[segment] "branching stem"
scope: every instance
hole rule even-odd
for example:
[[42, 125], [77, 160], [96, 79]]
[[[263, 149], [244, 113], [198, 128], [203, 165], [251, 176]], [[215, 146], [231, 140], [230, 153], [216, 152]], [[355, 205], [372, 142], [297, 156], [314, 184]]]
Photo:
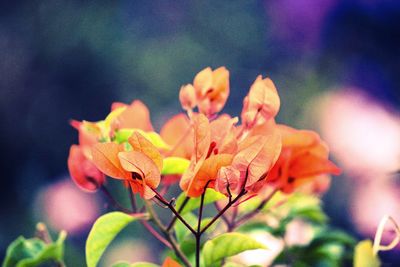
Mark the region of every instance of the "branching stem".
[[257, 215], [271, 199], [275, 194], [277, 191], [277, 189], [274, 189], [265, 199], [261, 201], [259, 205], [252, 211], [246, 214], [240, 218], [240, 219], [233, 223], [234, 227], [234, 228], [240, 225]]
[[[181, 205], [178, 209], [177, 212], [180, 214], [190, 199], [189, 197], [186, 197]], [[174, 225], [178, 217], [174, 215], [173, 219], [172, 219], [167, 228], [167, 231], [170, 231]]]
[[145, 201], [145, 206], [154, 222], [163, 234], [165, 238], [169, 243], [174, 251], [176, 255], [182, 262], [186, 267], [192, 267], [192, 265], [184, 254], [179, 247], [179, 246], [176, 241], [172, 235], [166, 228], [162, 223], [161, 221], [155, 212], [151, 204], [147, 201]]

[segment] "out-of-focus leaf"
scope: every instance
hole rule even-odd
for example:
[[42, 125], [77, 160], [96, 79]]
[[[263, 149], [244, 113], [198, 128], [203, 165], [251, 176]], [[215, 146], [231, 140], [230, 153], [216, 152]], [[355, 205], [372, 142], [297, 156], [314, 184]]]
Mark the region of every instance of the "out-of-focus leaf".
[[183, 174], [185, 172], [188, 167], [190, 163], [190, 161], [184, 158], [176, 157], [168, 157], [163, 159], [163, 168], [161, 172], [162, 175]]
[[153, 263], [143, 262], [132, 263], [132, 264], [124, 262], [119, 262], [111, 266], [114, 267], [160, 267], [160, 266]]
[[206, 266], [211, 266], [214, 264], [219, 262], [225, 258], [229, 257], [248, 250], [259, 249], [266, 249], [266, 247], [262, 244], [250, 237], [244, 234], [238, 233], [226, 233], [218, 236], [208, 241], [204, 244], [202, 253], [205, 265]]
[[338, 230], [334, 230], [324, 227], [317, 227], [316, 233], [312, 241], [307, 245], [300, 245], [288, 247], [275, 259], [274, 264], [286, 263], [289, 260], [294, 263], [294, 267], [321, 266], [348, 266], [353, 260], [353, 249], [356, 242], [354, 238], [343, 232]]
[[[318, 197], [310, 195], [302, 194], [297, 194], [292, 195], [287, 198], [285, 203], [279, 206], [273, 211], [280, 215], [279, 216], [283, 217], [286, 223], [287, 223], [294, 219], [302, 218], [308, 221], [318, 224], [322, 224], [327, 221], [327, 217], [323, 211], [321, 207], [321, 201]], [[279, 201], [285, 201], [284, 199]]]
[[[226, 198], [226, 196], [210, 188], [207, 188], [204, 200], [204, 205], [210, 204], [222, 199]], [[197, 198], [190, 198], [190, 199], [187, 203], [184, 208], [181, 212], [181, 214], [184, 214], [199, 208], [200, 206], [201, 198], [199, 197]], [[182, 204], [184, 201], [186, 197], [185, 193], [181, 193], [183, 194], [180, 194], [176, 201], [176, 207], [179, 208]]]
[[326, 243], [329, 242], [336, 242], [347, 245], [352, 246], [355, 244], [355, 240], [353, 237], [346, 233], [342, 231], [335, 230], [323, 228], [319, 232], [317, 236], [315, 237], [314, 242]]
[[88, 267], [96, 267], [99, 261], [105, 250], [118, 233], [130, 223], [145, 216], [144, 214], [139, 214], [134, 216], [130, 215], [120, 212], [112, 212], [102, 216], [96, 220], [89, 234], [88, 238], [86, 242], [86, 262]]
[[[248, 267], [246, 266], [245, 265], [233, 262], [228, 262], [224, 264], [223, 267]], [[250, 267], [263, 267], [260, 265], [250, 265], [252, 266], [247, 266]]]
[[354, 261], [354, 267], [377, 267], [381, 266], [380, 260], [379, 259], [373, 252], [373, 246], [371, 241], [369, 240], [365, 240], [358, 243], [355, 248]]
[[265, 231], [272, 234], [273, 235], [277, 236], [281, 236], [284, 235], [284, 229], [279, 228], [275, 228], [265, 223], [265, 221], [260, 221], [252, 220], [245, 224], [244, 224], [237, 228], [237, 230], [238, 232], [247, 233], [259, 230], [260, 231]]
[[2, 266], [5, 267], [34, 267], [46, 262], [50, 261], [63, 262], [64, 250], [64, 243], [66, 236], [66, 231], [61, 231], [57, 240], [57, 241], [53, 243], [47, 244], [43, 241], [37, 238], [26, 239], [23, 237], [19, 237], [18, 239], [11, 243], [7, 250], [5, 259]]
[[[271, 212], [277, 215], [284, 220], [283, 223], [287, 223], [296, 218], [302, 218], [311, 222], [319, 224], [327, 222], [327, 217], [323, 211], [321, 207], [321, 202], [319, 198], [311, 195], [301, 194], [297, 193], [290, 195], [285, 194], [280, 192], [276, 192], [273, 197], [269, 200], [262, 210], [262, 212], [266, 213]], [[259, 205], [261, 201], [260, 197], [255, 197], [249, 200], [242, 204], [240, 209], [243, 211], [248, 212], [255, 209]]]

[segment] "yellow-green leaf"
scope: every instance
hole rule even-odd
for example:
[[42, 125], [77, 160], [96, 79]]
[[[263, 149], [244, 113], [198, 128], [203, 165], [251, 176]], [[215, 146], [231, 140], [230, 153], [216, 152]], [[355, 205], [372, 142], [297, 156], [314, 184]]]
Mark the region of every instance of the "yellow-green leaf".
[[354, 259], [354, 267], [377, 267], [381, 266], [380, 260], [379, 259], [373, 252], [373, 246], [371, 240], [365, 240], [358, 243], [355, 248]]
[[115, 264], [111, 267], [159, 267], [159, 265], [153, 264], [155, 263], [143, 262], [138, 262], [130, 264], [128, 263], [122, 262], [120, 262]]
[[205, 265], [206, 266], [211, 266], [214, 264], [219, 262], [225, 258], [235, 255], [248, 250], [259, 249], [266, 249], [266, 247], [262, 244], [247, 235], [239, 233], [226, 233], [218, 236], [212, 239], [207, 241], [204, 245], [202, 253]]
[[161, 137], [158, 133], [154, 132], [146, 132], [142, 130], [138, 129], [132, 129], [125, 128], [117, 130], [116, 130], [115, 134], [114, 139], [117, 143], [122, 143], [127, 142], [129, 138], [133, 133], [133, 132], [137, 132], [144, 136], [147, 139], [156, 147], [159, 149], [167, 150], [171, 149], [170, 145], [167, 144]]
[[118, 233], [123, 229], [130, 223], [138, 219], [143, 218], [147, 215], [143, 214], [130, 215], [120, 212], [112, 212], [102, 216], [96, 220], [89, 234], [88, 238], [86, 242], [86, 262], [88, 267], [96, 267], [99, 261], [105, 250]]
[[184, 158], [176, 157], [168, 157], [163, 159], [163, 168], [161, 172], [162, 175], [183, 174], [185, 172], [188, 167], [190, 163], [190, 161]]

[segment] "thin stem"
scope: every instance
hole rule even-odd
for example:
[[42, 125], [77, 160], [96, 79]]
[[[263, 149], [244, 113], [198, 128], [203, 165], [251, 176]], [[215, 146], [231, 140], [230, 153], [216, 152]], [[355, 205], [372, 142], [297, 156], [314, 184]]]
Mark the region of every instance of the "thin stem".
[[141, 220], [142, 225], [157, 239], [162, 243], [168, 247], [168, 248], [172, 249], [172, 245], [155, 230], [147, 221], [143, 220]]
[[183, 263], [186, 267], [192, 267], [192, 266], [189, 261], [179, 247], [179, 246], [176, 241], [173, 237], [171, 233], [167, 231], [165, 226], [164, 226], [159, 218], [155, 212], [151, 204], [147, 201], [144, 202], [144, 203], [154, 222], [160, 230], [164, 235], [166, 239], [170, 244], [176, 255]]
[[[190, 199], [189, 197], [186, 197], [183, 202], [181, 206], [178, 208], [177, 212], [180, 214]], [[177, 219], [177, 215], [176, 217], [175, 215], [169, 224], [167, 228], [167, 231], [170, 231], [174, 225]]]
[[167, 239], [171, 244], [172, 247], [175, 252], [176, 256], [181, 260], [186, 267], [192, 267], [191, 263], [189, 261], [180, 249], [177, 243], [174, 239], [171, 233], [165, 232], [164, 233]]
[[238, 220], [234, 223], [234, 227], [238, 226], [241, 224], [257, 215], [264, 207], [275, 194], [278, 190], [276, 189], [274, 189], [256, 208], [252, 211], [243, 216]]
[[205, 195], [206, 193], [206, 189], [208, 185], [208, 182], [201, 196], [201, 200], [200, 203], [198, 220], [197, 231], [195, 236], [196, 240], [196, 267], [199, 267], [200, 265], [200, 255], [201, 237], [201, 223], [203, 212]]
[[157, 194], [156, 194], [155, 198], [158, 200], [163, 204], [168, 207], [181, 222], [195, 235], [196, 235], [196, 231], [189, 225], [183, 217], [179, 214], [171, 203], [167, 201], [161, 196]]
[[[230, 222], [228, 218], [227, 218], [225, 214], [221, 215], [222, 220], [223, 220], [229, 229], [230, 226]], [[214, 205], [216, 209], [219, 212], [217, 213], [221, 212], [222, 209], [220, 207], [217, 202], [214, 202]]]
[[220, 217], [236, 202], [245, 194], [246, 194], [247, 191], [243, 189], [233, 200], [228, 202], [228, 203], [213, 219], [200, 231], [200, 235], [204, 233], [216, 220]]
[[[157, 239], [162, 243], [168, 247], [168, 248], [172, 249], [172, 248], [171, 244], [156, 231], [146, 220], [140, 220], [140, 223]], [[131, 187], [129, 187], [129, 193], [130, 201], [132, 208], [133, 212], [136, 213], [137, 211], [136, 200]]]
[[101, 186], [100, 188], [103, 193], [109, 200], [114, 207], [115, 208], [129, 214], [133, 212], [132, 211], [124, 207], [116, 200], [105, 186]]

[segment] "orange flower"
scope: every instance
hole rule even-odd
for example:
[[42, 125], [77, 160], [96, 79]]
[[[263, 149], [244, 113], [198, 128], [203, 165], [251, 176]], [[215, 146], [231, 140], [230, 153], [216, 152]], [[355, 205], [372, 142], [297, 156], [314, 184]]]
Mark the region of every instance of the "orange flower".
[[181, 265], [177, 262], [176, 261], [169, 257], [167, 257], [164, 262], [162, 266], [163, 267], [181, 267]]
[[165, 123], [160, 132], [160, 135], [167, 144], [171, 146], [171, 150], [166, 153], [170, 156], [182, 157], [187, 159], [191, 158], [193, 147], [193, 128], [191, 125], [189, 120], [185, 114], [179, 114], [174, 116], [169, 120]]
[[317, 133], [310, 131], [302, 130], [298, 130], [282, 125], [278, 125], [279, 129], [282, 135], [282, 151], [277, 162], [268, 175], [267, 181], [279, 189], [286, 193], [292, 192], [299, 187], [304, 184], [317, 179], [320, 175], [329, 174], [339, 175], [341, 171], [337, 166], [328, 159], [329, 151], [327, 146], [320, 138]]
[[181, 103], [183, 109], [188, 110], [192, 110], [197, 104], [195, 92], [195, 88], [191, 84], [187, 84], [189, 85], [182, 86], [180, 90], [179, 97], [179, 99]]
[[103, 172], [107, 175], [111, 177], [124, 180], [130, 183], [131, 186], [134, 193], [139, 192], [142, 197], [146, 199], [151, 199], [155, 194], [153, 190], [157, 188], [160, 182], [160, 173], [162, 169], [162, 157], [155, 146], [138, 132], [134, 132], [128, 141], [132, 147], [132, 151], [125, 151], [122, 145], [120, 145], [113, 143], [100, 143], [95, 145], [92, 149], [93, 160], [95, 165]]
[[325, 175], [319, 175], [314, 178], [314, 179], [298, 188], [297, 191], [301, 193], [308, 194], [321, 195], [325, 193], [329, 188], [331, 183], [331, 177], [328, 175], [323, 174]]
[[[187, 195], [191, 197], [195, 197], [202, 194], [202, 190], [201, 192], [198, 191], [197, 186], [195, 186], [195, 178], [206, 158], [210, 147], [210, 140], [211, 136], [210, 129], [210, 125], [208, 119], [204, 115], [200, 113], [193, 116], [194, 140], [194, 148], [191, 159], [191, 162], [186, 172], [182, 176], [180, 183], [182, 190], [186, 191]], [[204, 188], [200, 189], [203, 190]]]
[[72, 119], [71, 124], [77, 131], [78, 129], [79, 138], [78, 136], [80, 146], [87, 158], [90, 158], [90, 149], [93, 145], [97, 143], [103, 138], [101, 129], [100, 128], [96, 123], [85, 121], [80, 122]]
[[247, 96], [244, 98], [242, 114], [241, 115], [242, 123], [245, 127], [250, 128], [257, 124], [262, 124], [274, 118], [278, 112], [280, 107], [280, 99], [275, 86], [273, 82], [268, 78], [263, 79], [261, 75], [259, 75], [252, 85]]
[[220, 169], [216, 183], [216, 190], [217, 190], [224, 194], [228, 194], [227, 186], [232, 193], [238, 194], [243, 187], [250, 192], [257, 192], [262, 187], [265, 182], [267, 173], [272, 167], [278, 159], [281, 149], [281, 140], [280, 133], [276, 130], [272, 130], [264, 135], [250, 136], [243, 140], [239, 145], [238, 153], [233, 158], [231, 165], [225, 168]]
[[209, 117], [210, 116], [220, 111], [224, 106], [229, 95], [229, 71], [224, 67], [217, 68], [213, 72], [210, 67], [208, 67], [199, 72], [195, 77], [193, 82], [193, 86], [195, 91], [197, 103], [199, 111]]
[[140, 129], [146, 131], [153, 131], [153, 127], [150, 118], [150, 113], [146, 105], [142, 103], [142, 102], [138, 100], [134, 100], [130, 105], [123, 104], [123, 103], [116, 102], [112, 104], [112, 111], [115, 111], [117, 109], [124, 109], [116, 118], [112, 120], [111, 125], [111, 130], [114, 131], [115, 129], [132, 128]]
[[237, 142], [236, 133], [237, 131], [235, 125], [238, 121], [238, 117], [232, 118], [228, 115], [224, 114], [214, 120], [210, 123], [211, 137], [211, 142], [215, 144], [214, 153], [227, 153], [231, 154], [236, 153], [238, 147]]
[[92, 161], [85, 156], [81, 147], [77, 145], [72, 145], [70, 149], [68, 160], [68, 168], [72, 179], [78, 187], [85, 191], [91, 192], [95, 192], [105, 181], [105, 177], [103, 173], [99, 171], [96, 167], [92, 162]]

